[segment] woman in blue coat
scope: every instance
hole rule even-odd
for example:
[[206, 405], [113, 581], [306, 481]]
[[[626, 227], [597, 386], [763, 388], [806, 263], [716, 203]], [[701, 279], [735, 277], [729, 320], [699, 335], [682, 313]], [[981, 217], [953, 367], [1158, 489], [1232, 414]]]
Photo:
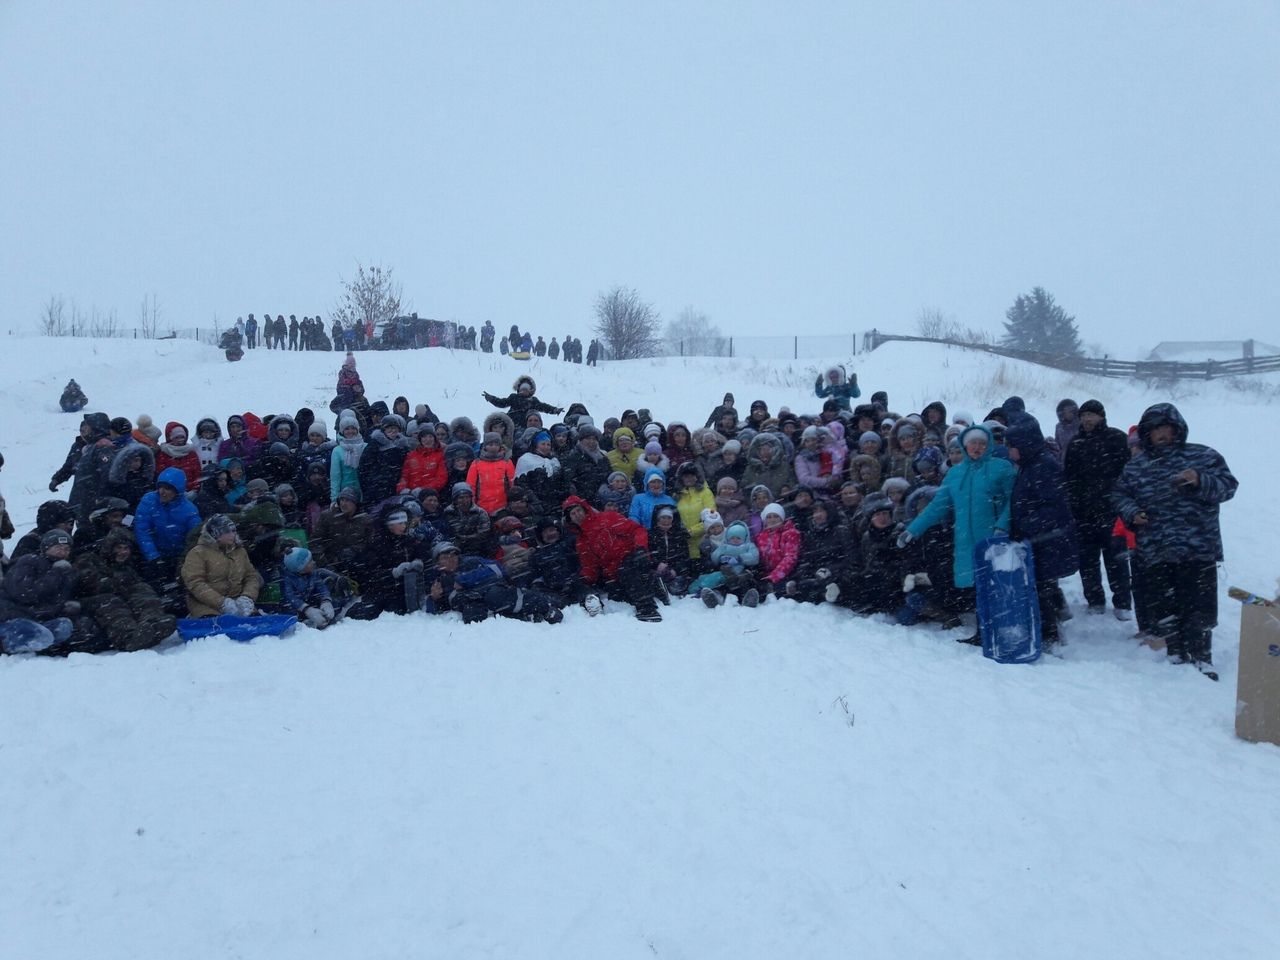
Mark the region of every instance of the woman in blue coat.
[[1078, 570], [1079, 554], [1074, 520], [1069, 505], [1063, 473], [1056, 457], [1048, 450], [1040, 426], [1034, 417], [1024, 413], [1013, 417], [1006, 431], [1006, 443], [1011, 461], [1018, 466], [1013, 490], [1010, 533], [1013, 539], [1025, 542], [1032, 547], [1040, 615], [1042, 640], [1047, 645], [1058, 641], [1057, 611], [1060, 594], [1056, 580], [1075, 574]]
[[[1011, 462], [991, 456], [993, 444], [991, 433], [982, 425], [973, 425], [959, 436], [966, 455], [964, 460], [949, 470], [932, 501], [898, 538], [899, 546], [903, 546], [949, 516], [954, 516], [953, 577], [956, 588], [971, 589], [974, 585], [974, 567], [973, 554], [976, 544], [1000, 532], [1008, 532], [1011, 524], [1011, 504], [1016, 471]], [[981, 643], [976, 635], [965, 642]]]

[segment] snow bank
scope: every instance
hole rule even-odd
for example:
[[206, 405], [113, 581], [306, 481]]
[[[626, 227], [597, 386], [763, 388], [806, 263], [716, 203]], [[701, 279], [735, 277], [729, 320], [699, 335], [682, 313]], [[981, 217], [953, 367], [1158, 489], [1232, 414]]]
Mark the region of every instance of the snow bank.
[[[772, 602], [755, 611], [678, 600], [661, 625], [640, 624], [619, 607], [594, 620], [573, 609], [560, 627], [411, 616], [244, 645], [213, 638], [172, 651], [57, 661], [0, 658], [0, 698], [9, 719], [0, 733], [0, 926], [4, 957], [298, 957], [883, 957], [1270, 956], [1280, 925], [1267, 897], [1280, 847], [1273, 809], [1280, 786], [1280, 751], [1233, 738], [1236, 608], [1224, 598], [1215, 644], [1224, 682], [1215, 685], [1129, 640], [1133, 625], [1081, 615], [1067, 625], [1064, 658], [1002, 668], [932, 627], [906, 629], [824, 608]], [[29, 522], [79, 420], [56, 412], [61, 384], [75, 375], [99, 410], [193, 421], [205, 414], [326, 407], [340, 355], [251, 353], [238, 365], [195, 343], [9, 340], [0, 407], [6, 462], [2, 486], [19, 523]], [[405, 395], [449, 414], [482, 412], [481, 389], [499, 390], [528, 370], [549, 402], [582, 398], [598, 417], [646, 405], [661, 419], [705, 417], [723, 393], [811, 410], [814, 367], [729, 360], [652, 360], [590, 368], [443, 351], [359, 355], [371, 398]], [[1072, 384], [1061, 375], [967, 352], [893, 344], [855, 363], [864, 392], [887, 388], [895, 409], [917, 409], [939, 396], [980, 416], [1012, 382], [1047, 425], [1060, 395], [1098, 396], [1121, 427], [1159, 396], [1126, 383]], [[1274, 579], [1279, 507], [1264, 491], [1275, 457], [1229, 387], [1206, 383], [1178, 398], [1194, 438], [1212, 439], [1241, 479], [1240, 495], [1223, 509], [1227, 580], [1266, 590]]]

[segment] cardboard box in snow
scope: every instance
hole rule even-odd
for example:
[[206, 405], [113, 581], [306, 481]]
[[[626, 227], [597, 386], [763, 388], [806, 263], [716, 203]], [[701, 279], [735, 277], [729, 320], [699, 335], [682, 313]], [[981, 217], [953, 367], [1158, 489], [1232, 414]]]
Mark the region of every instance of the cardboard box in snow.
[[1236, 734], [1249, 741], [1280, 744], [1280, 606], [1247, 604], [1242, 607], [1236, 719]]

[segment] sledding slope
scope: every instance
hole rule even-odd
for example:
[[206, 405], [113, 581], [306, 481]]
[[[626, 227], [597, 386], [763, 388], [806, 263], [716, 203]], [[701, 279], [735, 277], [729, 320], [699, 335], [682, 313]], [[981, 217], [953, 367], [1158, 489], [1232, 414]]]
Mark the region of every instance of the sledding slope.
[[[1130, 642], [1131, 625], [1081, 615], [1068, 625], [1064, 658], [1001, 668], [931, 627], [905, 629], [827, 609], [771, 603], [753, 612], [678, 601], [661, 625], [638, 624], [623, 607], [594, 620], [573, 609], [560, 627], [410, 617], [244, 645], [213, 639], [168, 653], [0, 662], [0, 699], [10, 720], [0, 733], [0, 924], [4, 957], [804, 957], [831, 954], [872, 957], [1270, 956], [1280, 925], [1267, 894], [1280, 848], [1273, 810], [1280, 782], [1280, 750], [1238, 742], [1232, 733], [1238, 612], [1224, 597], [1216, 647], [1224, 681], [1215, 685]], [[56, 412], [56, 395], [69, 375], [83, 383], [95, 410], [180, 418], [327, 406], [340, 355], [251, 354], [238, 365], [196, 344], [10, 340], [0, 404], [6, 462], [1, 486], [20, 526], [28, 523], [73, 434], [75, 418]], [[812, 410], [810, 364], [668, 359], [586, 367], [426, 350], [359, 356], [371, 397], [428, 400], [439, 413], [482, 415], [481, 389], [499, 390], [529, 369], [546, 401], [584, 400], [598, 418], [644, 404], [662, 419], [703, 417], [724, 392]], [[1122, 428], [1159, 395], [1119, 382], [1074, 385], [1063, 375], [962, 351], [894, 344], [856, 362], [865, 393], [882, 387], [904, 412], [937, 397], [979, 414], [1014, 391], [1048, 424], [1059, 396], [1099, 396]], [[1240, 495], [1223, 509], [1227, 580], [1270, 592], [1280, 511], [1266, 494], [1276, 455], [1257, 441], [1267, 396], [1206, 383], [1175, 394], [1196, 439], [1211, 439], [1241, 479]]]

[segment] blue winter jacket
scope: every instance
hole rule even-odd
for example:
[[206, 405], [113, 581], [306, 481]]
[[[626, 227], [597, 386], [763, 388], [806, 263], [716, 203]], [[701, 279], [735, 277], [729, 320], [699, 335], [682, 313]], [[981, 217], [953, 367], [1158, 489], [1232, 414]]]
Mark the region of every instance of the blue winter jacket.
[[[1239, 484], [1220, 453], [1204, 445], [1186, 443], [1187, 426], [1176, 406], [1162, 402], [1147, 409], [1140, 420], [1138, 431], [1143, 450], [1128, 461], [1112, 492], [1112, 506], [1136, 535], [1138, 555], [1147, 563], [1171, 563], [1191, 561], [1222, 561], [1223, 553], [1219, 524], [1219, 505], [1233, 497]], [[1149, 442], [1152, 430], [1167, 423], [1176, 429], [1173, 444], [1157, 448]], [[1186, 469], [1195, 469], [1199, 482], [1194, 488], [1175, 484], [1175, 478]], [[1144, 526], [1132, 523], [1139, 512], [1145, 512], [1148, 521]]]
[[[479, 595], [484, 588], [505, 582], [501, 568], [494, 560], [478, 556], [462, 555], [459, 561], [458, 570], [453, 575], [445, 574], [437, 567], [428, 568], [424, 573], [423, 584], [423, 610], [429, 614], [442, 613], [452, 609], [450, 603], [458, 595]], [[430, 586], [438, 579], [448, 582], [446, 595], [439, 604], [429, 595]]]
[[1007, 430], [1005, 443], [1009, 449], [1018, 451], [1017, 471], [1012, 496], [1010, 536], [1014, 539], [1026, 542], [1033, 550], [1036, 579], [1042, 581], [1070, 576], [1078, 570], [1079, 553], [1074, 519], [1070, 509], [1063, 473], [1056, 457], [1048, 450], [1039, 424], [1032, 415], [1015, 415]]
[[997, 529], [1007, 532], [1010, 528], [1011, 500], [1016, 470], [1010, 462], [992, 457], [993, 441], [990, 432], [982, 425], [973, 425], [961, 434], [961, 443], [974, 432], [980, 432], [988, 441], [987, 450], [979, 460], [966, 459], [948, 471], [933, 500], [907, 529], [914, 537], [918, 537], [935, 524], [954, 514], [953, 576], [955, 587], [969, 587], [974, 585], [973, 551], [977, 543], [993, 535]]
[[282, 594], [284, 602], [292, 611], [300, 613], [306, 606], [313, 604], [318, 600], [331, 600], [331, 595], [326, 581], [317, 568], [308, 574], [296, 573], [286, 569], [282, 580]]
[[[665, 474], [657, 468], [651, 468], [644, 474], [643, 491], [633, 496], [628, 514], [629, 518], [641, 524], [647, 529], [651, 526], [653, 512], [660, 505], [676, 506], [676, 501], [665, 492]], [[652, 478], [656, 478], [663, 482], [663, 492], [655, 496], [649, 492], [649, 483]]]
[[178, 467], [168, 467], [157, 476], [157, 484], [165, 484], [174, 488], [179, 495], [169, 504], [162, 503], [156, 490], [142, 496], [134, 516], [133, 531], [143, 558], [148, 561], [164, 558], [178, 558], [184, 553], [188, 534], [200, 524], [199, 512], [193, 503], [186, 498], [186, 475]]

